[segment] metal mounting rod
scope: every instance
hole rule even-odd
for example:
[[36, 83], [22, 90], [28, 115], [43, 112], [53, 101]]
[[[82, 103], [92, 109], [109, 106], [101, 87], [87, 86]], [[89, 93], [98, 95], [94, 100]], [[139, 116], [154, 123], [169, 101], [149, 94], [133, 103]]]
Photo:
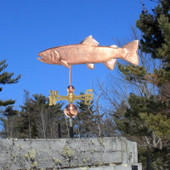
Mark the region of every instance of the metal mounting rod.
[[[70, 138], [73, 138], [74, 134], [73, 136], [73, 125], [72, 118], [69, 118], [70, 124]], [[69, 86], [72, 86], [72, 67], [70, 64], [69, 75]]]
[[73, 133], [73, 125], [72, 118], [69, 119], [70, 123], [70, 138], [73, 138], [74, 134]]
[[69, 75], [69, 84], [71, 87], [72, 81], [72, 66], [70, 64]]

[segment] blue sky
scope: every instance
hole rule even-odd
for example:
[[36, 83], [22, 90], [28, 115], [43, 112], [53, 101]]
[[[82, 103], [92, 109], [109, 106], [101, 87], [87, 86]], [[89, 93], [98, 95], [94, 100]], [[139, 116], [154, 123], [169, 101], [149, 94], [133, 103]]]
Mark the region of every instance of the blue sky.
[[[6, 71], [15, 73], [15, 75], [22, 74], [22, 77], [17, 84], [3, 86], [3, 90], [0, 94], [0, 99], [4, 100], [9, 99], [16, 99], [16, 107], [23, 104], [24, 100], [24, 89], [29, 91], [32, 94], [42, 94], [48, 97], [49, 93], [49, 90], [58, 90], [60, 95], [67, 95], [66, 89], [69, 83], [69, 71], [67, 67], [56, 65], [51, 65], [45, 64], [37, 60], [37, 54], [45, 49], [57, 46], [80, 43], [85, 38], [91, 34], [101, 45], [109, 45], [116, 44], [116, 39], [124, 40], [130, 36], [131, 31], [130, 26], [135, 26], [136, 21], [141, 13], [142, 7], [140, 0], [58, 0], [0, 0], [0, 60], [6, 59], [8, 66]], [[92, 88], [92, 82], [103, 80], [106, 81], [109, 73], [116, 75], [116, 70], [110, 71], [106, 68], [104, 64], [96, 64], [94, 70], [90, 70], [84, 65], [76, 65], [72, 66], [72, 83], [75, 88], [75, 93], [77, 96], [80, 92], [84, 92], [88, 89]], [[143, 0], [149, 10], [155, 4], [147, 0]]]

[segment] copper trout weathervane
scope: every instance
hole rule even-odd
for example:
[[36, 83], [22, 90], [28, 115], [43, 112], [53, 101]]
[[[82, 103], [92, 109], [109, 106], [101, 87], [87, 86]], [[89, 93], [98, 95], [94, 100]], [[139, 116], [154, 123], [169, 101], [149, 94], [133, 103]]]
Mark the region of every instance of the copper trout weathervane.
[[119, 49], [116, 45], [106, 46], [99, 46], [99, 43], [91, 36], [89, 36], [83, 40], [80, 44], [76, 44], [70, 45], [60, 46], [48, 49], [43, 51], [38, 54], [41, 58], [37, 58], [42, 62], [49, 64], [63, 65], [69, 68], [69, 85], [67, 89], [68, 93], [68, 95], [66, 96], [62, 96], [58, 95], [58, 91], [50, 91], [49, 101], [50, 101], [49, 105], [55, 105], [57, 101], [62, 100], [67, 100], [69, 104], [65, 107], [64, 113], [70, 118], [74, 118], [77, 114], [77, 109], [75, 105], [73, 104], [74, 100], [84, 100], [86, 105], [91, 105], [90, 100], [94, 99], [93, 98], [92, 89], [86, 90], [86, 94], [78, 96], [74, 95], [74, 88], [71, 83], [71, 65], [82, 64], [86, 64], [88, 68], [93, 69], [94, 69], [94, 64], [97, 63], [104, 63], [106, 67], [110, 70], [113, 70], [117, 59], [123, 59], [131, 63], [131, 64], [138, 65], [139, 61], [138, 54], [137, 56], [138, 44], [138, 40], [133, 41], [124, 46], [120, 48]]

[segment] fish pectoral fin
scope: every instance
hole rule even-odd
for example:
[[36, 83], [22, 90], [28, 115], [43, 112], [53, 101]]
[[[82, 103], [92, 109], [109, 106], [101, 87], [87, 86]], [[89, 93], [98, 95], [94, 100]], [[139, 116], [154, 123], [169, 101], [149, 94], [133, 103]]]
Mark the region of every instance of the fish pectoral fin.
[[61, 65], [63, 65], [70, 69], [71, 68], [71, 64], [70, 66], [65, 60], [60, 60]]
[[90, 63], [85, 65], [87, 66], [87, 67], [92, 70], [93, 68], [94, 70], [94, 64]]
[[115, 48], [119, 48], [115, 45], [111, 45], [110, 47]]
[[113, 70], [115, 66], [116, 60], [117, 59], [112, 59], [106, 62], [104, 62], [105, 66], [110, 70]]
[[82, 44], [93, 45], [98, 46], [99, 44], [92, 36], [91, 34], [90, 36], [89, 36], [83, 40], [80, 44]]

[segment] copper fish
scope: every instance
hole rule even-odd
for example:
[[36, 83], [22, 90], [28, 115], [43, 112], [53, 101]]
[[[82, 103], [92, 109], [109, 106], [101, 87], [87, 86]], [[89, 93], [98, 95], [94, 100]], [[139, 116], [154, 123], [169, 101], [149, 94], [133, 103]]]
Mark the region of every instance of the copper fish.
[[137, 40], [131, 42], [124, 46], [120, 48], [119, 49], [116, 45], [106, 46], [99, 46], [99, 44], [91, 35], [86, 38], [79, 44], [60, 46], [48, 49], [43, 51], [38, 54], [41, 58], [38, 57], [39, 60], [43, 62], [48, 64], [52, 64], [63, 65], [69, 68], [70, 68], [71, 65], [82, 64], [86, 64], [88, 68], [93, 69], [95, 63], [104, 63], [109, 70], [113, 70], [116, 62], [116, 59], [120, 58], [125, 60], [135, 65], [139, 65], [139, 59], [138, 54], [137, 54], [139, 41]]

